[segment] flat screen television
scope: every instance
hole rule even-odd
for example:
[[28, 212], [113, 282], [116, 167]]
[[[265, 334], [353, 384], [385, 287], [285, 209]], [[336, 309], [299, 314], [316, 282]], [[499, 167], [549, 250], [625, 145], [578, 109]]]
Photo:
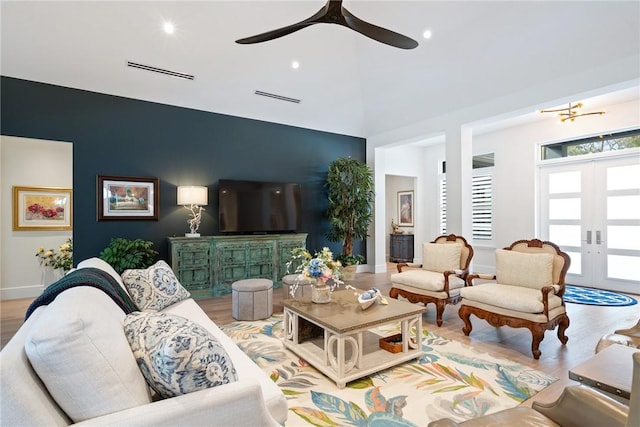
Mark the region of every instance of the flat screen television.
[[301, 226], [301, 203], [300, 198], [301, 188], [300, 184], [292, 183], [236, 180], [220, 179], [219, 184], [219, 232], [224, 233], [250, 234], [285, 233], [300, 231]]

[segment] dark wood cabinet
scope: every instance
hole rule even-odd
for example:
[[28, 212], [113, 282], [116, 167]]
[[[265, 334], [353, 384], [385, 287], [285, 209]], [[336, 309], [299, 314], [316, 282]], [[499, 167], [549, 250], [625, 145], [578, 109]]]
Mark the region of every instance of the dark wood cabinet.
[[398, 263], [403, 262], [412, 263], [414, 256], [414, 235], [410, 234], [390, 234], [390, 256], [389, 261]]

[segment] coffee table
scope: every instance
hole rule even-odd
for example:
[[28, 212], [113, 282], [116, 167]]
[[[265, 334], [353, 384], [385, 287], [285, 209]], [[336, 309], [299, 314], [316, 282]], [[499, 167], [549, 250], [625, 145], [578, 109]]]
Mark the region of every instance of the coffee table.
[[626, 400], [630, 400], [630, 395], [633, 367], [632, 354], [640, 350], [639, 349], [618, 344], [614, 344], [605, 348], [583, 363], [569, 370], [569, 378], [591, 387], [596, 388]]
[[[339, 388], [344, 388], [347, 383], [354, 380], [419, 357], [423, 354], [421, 345], [422, 329], [422, 314], [426, 311], [426, 307], [388, 298], [388, 305], [376, 304], [365, 310], [358, 305], [357, 297], [352, 290], [341, 290], [333, 293], [331, 302], [324, 304], [313, 303], [310, 296], [284, 300], [284, 345], [335, 382]], [[400, 322], [401, 337], [397, 346], [398, 352], [393, 352], [380, 348], [380, 339], [384, 337], [370, 330], [376, 327]]]

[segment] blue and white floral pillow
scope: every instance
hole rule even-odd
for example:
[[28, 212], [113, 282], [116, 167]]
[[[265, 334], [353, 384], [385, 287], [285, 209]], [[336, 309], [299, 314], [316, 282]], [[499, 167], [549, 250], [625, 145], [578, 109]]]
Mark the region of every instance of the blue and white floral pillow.
[[124, 331], [138, 365], [148, 384], [164, 399], [237, 381], [237, 373], [226, 351], [213, 335], [203, 327], [183, 317], [174, 314], [153, 312], [135, 312], [126, 316], [124, 323]]
[[146, 269], [129, 269], [124, 271], [122, 275], [123, 282], [133, 301], [142, 312], [147, 310], [158, 311], [170, 305], [190, 297], [190, 293], [181, 285], [171, 268], [165, 261], [160, 260]]

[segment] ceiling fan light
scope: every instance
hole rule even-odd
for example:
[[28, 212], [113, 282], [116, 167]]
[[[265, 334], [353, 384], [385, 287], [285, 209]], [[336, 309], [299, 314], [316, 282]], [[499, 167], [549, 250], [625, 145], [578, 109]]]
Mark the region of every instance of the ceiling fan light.
[[166, 34], [173, 34], [175, 31], [175, 27], [173, 23], [169, 21], [165, 21], [163, 25], [163, 29]]
[[432, 33], [431, 30], [425, 30], [423, 34], [423, 38], [426, 39], [430, 39], [432, 37]]

